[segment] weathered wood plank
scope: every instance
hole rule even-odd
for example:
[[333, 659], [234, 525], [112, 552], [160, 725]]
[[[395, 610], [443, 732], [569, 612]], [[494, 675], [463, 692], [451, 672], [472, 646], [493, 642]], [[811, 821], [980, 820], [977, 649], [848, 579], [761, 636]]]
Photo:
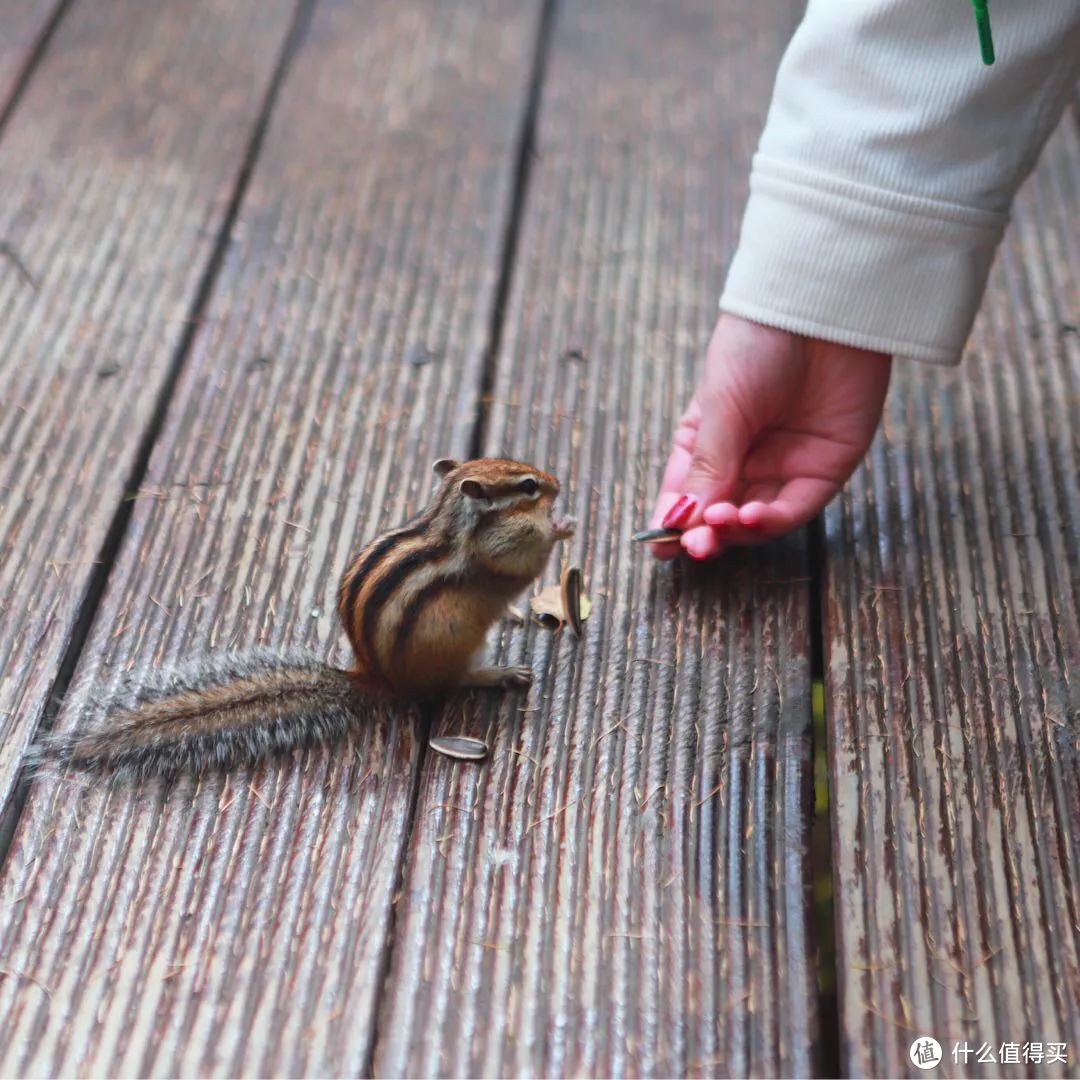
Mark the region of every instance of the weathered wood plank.
[[8, 261], [0, 262], [0, 710], [0, 811], [8, 801], [26, 745], [32, 738], [146, 430], [154, 413], [219, 232], [293, 15], [294, 0], [186, 0], [165, 4], [118, 0], [106, 4], [80, 3], [67, 12], [0, 141], [0, 234], [24, 263], [28, 278]]
[[0, 116], [4, 113], [14, 92], [22, 79], [41, 39], [63, 0], [6, 0], [0, 9]]
[[811, 1073], [817, 1036], [803, 865], [808, 820], [810, 717], [806, 551], [801, 538], [759, 553], [734, 556], [707, 570], [655, 565], [628, 537], [644, 522], [678, 412], [688, 398], [715, 314], [722, 267], [733, 246], [748, 165], [780, 51], [795, 23], [795, 4], [594, 1], [560, 6], [541, 106], [538, 139], [494, 393], [486, 450], [537, 460], [559, 474], [581, 526], [567, 557], [582, 568], [596, 607], [581, 641], [533, 629], [507, 632], [499, 651], [514, 664], [530, 659], [538, 678], [530, 696], [498, 706], [447, 710], [437, 730], [482, 735], [494, 746], [491, 760], [477, 768], [427, 754], [398, 915], [389, 986], [380, 1022], [375, 1071], [383, 1075], [721, 1075]]
[[[263, 642], [338, 640], [333, 608], [337, 577], [356, 546], [426, 498], [432, 457], [466, 450], [478, 398], [539, 8], [511, 0], [338, 2], [320, 3], [279, 97], [220, 275], [181, 377], [84, 655], [83, 670], [113, 675], [132, 664]], [[38, 781], [31, 791], [1, 887], [0, 1072], [21, 1074], [358, 1075], [368, 1068], [373, 1023], [418, 759], [414, 716], [403, 710], [374, 725], [354, 746], [172, 790], [95, 790]]]
[[853, 1076], [913, 1073], [907, 1050], [918, 1033], [934, 1035], [945, 1048], [947, 1072], [970, 1076], [972, 1067], [952, 1063], [953, 1042], [980, 1044], [1069, 1042], [1070, 1066], [1020, 1065], [1015, 1074], [1075, 1075], [1080, 1042], [1080, 687], [1080, 444], [1076, 423], [1080, 402], [1080, 253], [1075, 227], [1080, 215], [1080, 141], [1074, 115], [1067, 118], [1020, 200], [963, 367], [955, 372], [902, 365], [891, 390], [883, 432], [847, 493], [827, 514], [826, 648], [844, 1063]]

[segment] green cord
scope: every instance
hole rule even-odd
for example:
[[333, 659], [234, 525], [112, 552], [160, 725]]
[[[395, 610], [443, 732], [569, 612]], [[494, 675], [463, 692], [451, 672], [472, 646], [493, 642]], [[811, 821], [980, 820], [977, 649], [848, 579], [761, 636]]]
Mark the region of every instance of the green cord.
[[972, 0], [976, 19], [981, 57], [984, 64], [988, 66], [994, 63], [995, 55], [989, 15], [987, 4], [988, 0]]

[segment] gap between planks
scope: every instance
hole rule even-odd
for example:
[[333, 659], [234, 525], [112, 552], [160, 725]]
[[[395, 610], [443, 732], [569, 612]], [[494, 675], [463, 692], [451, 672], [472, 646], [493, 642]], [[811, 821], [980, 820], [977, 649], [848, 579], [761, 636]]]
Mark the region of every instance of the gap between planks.
[[[476, 403], [476, 412], [469, 443], [469, 456], [475, 458], [483, 452], [499, 353], [506, 317], [507, 303], [519, 246], [520, 224], [524, 214], [535, 149], [537, 121], [559, 0], [542, 0], [535, 41], [529, 85], [519, 127], [510, 201], [499, 259], [499, 268]], [[397, 898], [404, 886], [410, 848], [418, 811], [422, 776], [428, 756], [428, 744], [435, 720], [435, 707], [427, 707], [423, 710], [417, 761], [404, 841], [396, 870], [386, 943], [378, 978], [379, 997], [391, 979], [397, 928]], [[363, 1075], [373, 1076], [379, 1043], [381, 1011], [377, 1008]]]
[[[807, 525], [809, 585], [807, 602], [811, 657], [811, 678], [810, 717], [813, 802], [807, 837], [807, 904], [810, 910], [808, 920], [815, 929], [816, 971], [818, 1002], [818, 1073], [822, 1076], [840, 1076], [842, 1035], [840, 1024], [841, 1008], [838, 973], [836, 892], [839, 886], [833, 854], [830, 772], [828, 766], [827, 734], [829, 729], [828, 700], [824, 685], [824, 654], [825, 616], [823, 604], [825, 543], [823, 512]], [[828, 884], [827, 894], [819, 896], [819, 882]]]
[[54, 10], [45, 21], [18, 74], [15, 79], [7, 101], [0, 105], [0, 139], [3, 134], [51, 41], [64, 16], [73, 4], [75, 0], [57, 0]]
[[[143, 432], [124, 489], [95, 560], [73, 622], [70, 640], [61, 657], [56, 676], [47, 697], [37, 734], [46, 733], [52, 727], [75, 672], [136, 504], [133, 496], [140, 489], [145, 478], [153, 449], [161, 432], [170, 403], [222, 265], [231, 234], [259, 155], [282, 84], [305, 36], [317, 0], [299, 0], [250, 137], [224, 217], [190, 309], [184, 321], [184, 329], [165, 376], [154, 409]], [[7, 807], [0, 815], [0, 865], [4, 864], [29, 794], [29, 779], [23, 766]], [[43, 31], [6, 110], [0, 116], [0, 137], [64, 13], [75, 0], [61, 0], [52, 19]]]
[[476, 416], [469, 446], [469, 457], [474, 458], [481, 456], [485, 444], [490, 413], [490, 400], [494, 390], [497, 364], [506, 318], [507, 301], [518, 254], [520, 232], [536, 149], [536, 131], [553, 30], [557, 16], [558, 0], [542, 0], [528, 93], [519, 130], [510, 206], [503, 239], [498, 276], [482, 370]]

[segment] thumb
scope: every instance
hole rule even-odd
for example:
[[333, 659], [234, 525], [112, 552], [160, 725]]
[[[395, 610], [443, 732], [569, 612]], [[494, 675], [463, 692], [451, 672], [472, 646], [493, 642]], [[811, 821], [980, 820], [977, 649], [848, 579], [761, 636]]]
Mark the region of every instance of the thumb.
[[700, 418], [683, 492], [695, 502], [693, 510], [678, 527], [685, 528], [701, 522], [705, 507], [720, 502], [732, 500], [737, 495], [744, 460], [751, 442], [751, 434], [742, 412], [724, 387], [706, 384], [699, 389]]

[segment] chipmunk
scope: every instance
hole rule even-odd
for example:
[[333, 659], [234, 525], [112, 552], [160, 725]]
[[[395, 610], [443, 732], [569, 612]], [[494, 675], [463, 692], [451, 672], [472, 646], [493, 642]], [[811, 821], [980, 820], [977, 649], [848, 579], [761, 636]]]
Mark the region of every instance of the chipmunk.
[[338, 592], [338, 611], [356, 660], [350, 670], [337, 669], [302, 651], [275, 652], [265, 649], [201, 659], [159, 672], [140, 685], [123, 685], [111, 705], [111, 717], [99, 728], [48, 737], [38, 748], [37, 761], [127, 773], [138, 778], [234, 768], [292, 749], [340, 739], [370, 717], [380, 702], [423, 699], [460, 687], [528, 687], [531, 669], [473, 666], [487, 632], [514, 599], [543, 571], [554, 544], [573, 535], [573, 522], [553, 518], [553, 503], [560, 490], [557, 479], [527, 464], [495, 458], [460, 462], [441, 458], [433, 467], [442, 484], [427, 507], [414, 520], [371, 541], [345, 570]]

